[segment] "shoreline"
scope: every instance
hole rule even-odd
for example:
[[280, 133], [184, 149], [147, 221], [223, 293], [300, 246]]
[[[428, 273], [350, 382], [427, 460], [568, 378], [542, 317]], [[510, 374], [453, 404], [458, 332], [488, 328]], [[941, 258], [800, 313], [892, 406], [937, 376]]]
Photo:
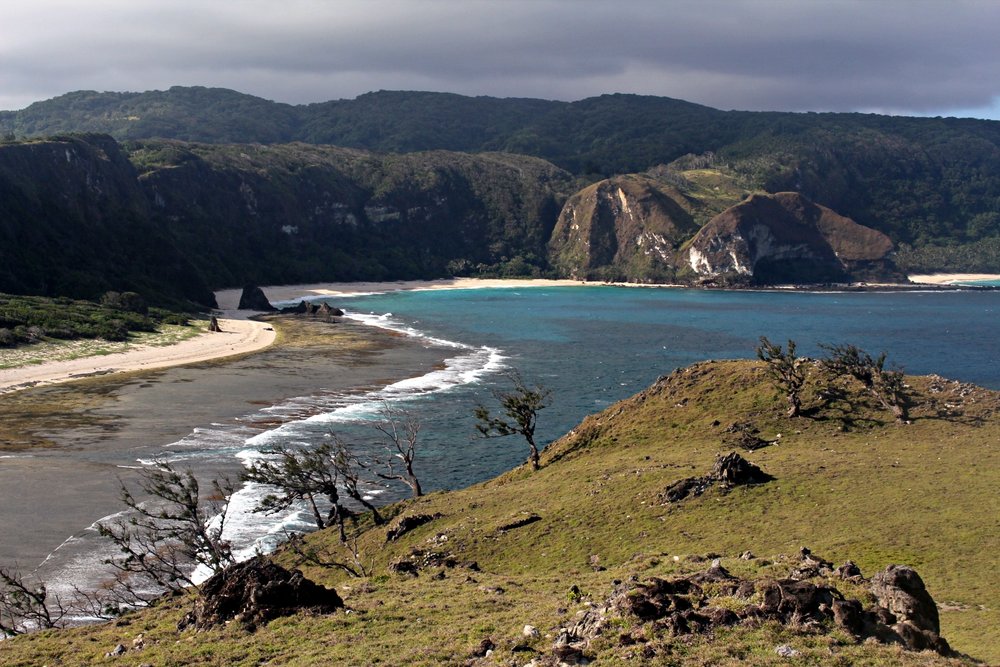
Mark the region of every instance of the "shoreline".
[[[77, 359], [21, 366], [0, 371], [0, 395], [16, 391], [92, 377], [142, 370], [154, 370], [231, 357], [263, 350], [274, 344], [277, 335], [267, 323], [248, 318], [261, 313], [237, 310], [242, 289], [223, 289], [215, 293], [220, 308], [216, 310], [224, 338], [218, 334], [206, 332], [188, 340], [165, 346], [138, 346], [125, 352], [81, 357]], [[606, 286], [637, 288], [699, 288], [686, 285], [591, 281], [571, 279], [530, 279], [452, 278], [445, 279], [373, 282], [336, 282], [267, 286], [261, 288], [270, 301], [280, 303], [319, 297], [344, 297], [401, 291], [545, 288], [559, 287]], [[909, 284], [847, 284], [837, 288], [911, 290], [929, 287], [952, 288], [963, 282], [985, 280], [1000, 280], [1000, 274], [911, 274]], [[767, 289], [788, 290], [803, 289], [800, 285], [772, 286]]]
[[102, 355], [85, 356], [76, 359], [21, 366], [0, 371], [0, 395], [25, 389], [39, 387], [93, 377], [143, 370], [155, 370], [205, 361], [216, 360], [262, 350], [272, 345], [277, 337], [274, 329], [265, 322], [248, 319], [254, 313], [250, 311], [224, 311], [218, 321], [222, 332], [206, 332], [187, 340], [164, 346], [140, 345], [126, 351]]
[[933, 274], [915, 274], [907, 277], [914, 283], [934, 285], [954, 285], [971, 281], [1000, 281], [1000, 275], [996, 274], [966, 273], [935, 273]]

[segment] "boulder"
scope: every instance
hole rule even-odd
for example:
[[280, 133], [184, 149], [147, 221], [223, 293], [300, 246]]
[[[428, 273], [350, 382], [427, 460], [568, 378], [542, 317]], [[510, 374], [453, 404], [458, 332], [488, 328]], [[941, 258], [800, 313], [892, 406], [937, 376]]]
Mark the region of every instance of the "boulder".
[[891, 565], [884, 570], [874, 575], [871, 581], [871, 591], [880, 607], [887, 610], [897, 621], [889, 626], [895, 632], [897, 640], [911, 650], [920, 650], [931, 649], [943, 654], [950, 653], [950, 648], [945, 640], [939, 636], [940, 626], [937, 606], [926, 589], [922, 580], [915, 570], [907, 566]]
[[310, 306], [302, 299], [299, 303], [294, 306], [285, 307], [278, 311], [282, 314], [308, 314]]
[[261, 288], [255, 285], [246, 285], [241, 295], [238, 307], [239, 310], [249, 310], [269, 312], [273, 312], [277, 310], [269, 301]]
[[202, 585], [201, 596], [193, 612], [181, 624], [180, 629], [192, 624], [201, 631], [236, 620], [251, 630], [276, 618], [306, 611], [317, 613], [332, 613], [345, 605], [335, 590], [327, 588], [305, 578], [299, 570], [290, 571], [260, 556], [234, 565], [214, 575]]
[[344, 311], [339, 308], [332, 307], [327, 303], [324, 302], [320, 305], [315, 313], [317, 317], [329, 318], [334, 317], [341, 317], [344, 315]]
[[765, 483], [775, 478], [763, 472], [761, 468], [749, 462], [734, 451], [723, 456], [718, 457], [710, 474], [712, 479], [730, 486]]

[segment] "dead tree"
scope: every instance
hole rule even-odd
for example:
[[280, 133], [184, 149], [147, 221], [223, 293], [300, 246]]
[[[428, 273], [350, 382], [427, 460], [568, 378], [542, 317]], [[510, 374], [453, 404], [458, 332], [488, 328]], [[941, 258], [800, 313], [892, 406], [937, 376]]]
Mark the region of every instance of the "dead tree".
[[831, 354], [821, 361], [823, 367], [834, 374], [850, 376], [861, 383], [870, 395], [876, 399], [882, 407], [890, 411], [898, 423], [908, 423], [909, 399], [907, 395], [903, 371], [898, 369], [886, 370], [885, 365], [887, 356], [885, 352], [874, 358], [866, 352], [853, 345], [820, 345]]
[[766, 371], [774, 386], [785, 394], [788, 405], [786, 416], [790, 418], [799, 416], [801, 408], [800, 392], [805, 380], [805, 375], [802, 369], [805, 359], [795, 357], [796, 343], [789, 338], [785, 351], [778, 345], [772, 343], [763, 335], [760, 339], [760, 345], [755, 348], [757, 357], [766, 364]]
[[549, 405], [551, 390], [537, 385], [531, 387], [527, 386], [517, 371], [512, 371], [506, 375], [513, 385], [513, 389], [509, 391], [494, 390], [493, 395], [500, 404], [504, 417], [496, 417], [491, 414], [488, 408], [483, 405], [476, 406], [474, 414], [478, 422], [476, 428], [483, 437], [501, 437], [518, 434], [522, 436], [529, 446], [530, 452], [528, 461], [534, 471], [539, 469], [539, 451], [534, 438], [538, 412]]
[[97, 524], [99, 534], [111, 540], [119, 549], [121, 556], [104, 561], [116, 571], [116, 579], [110, 597], [125, 606], [146, 604], [165, 590], [175, 590], [189, 586], [197, 588], [192, 574], [201, 565], [213, 574], [234, 563], [229, 545], [223, 538], [226, 515], [226, 500], [234, 490], [227, 480], [213, 480], [210, 498], [203, 498], [198, 481], [190, 471], [178, 472], [165, 462], [158, 462], [143, 472], [137, 485], [144, 495], [138, 498], [123, 481], [121, 485], [121, 499], [129, 511], [115, 521]]
[[[411, 490], [414, 498], [422, 496], [422, 488], [413, 468], [421, 423], [412, 414], [405, 412], [398, 414], [385, 402], [380, 412], [382, 419], [373, 427], [384, 436], [388, 457], [384, 460], [375, 457], [374, 462], [385, 467], [386, 472], [374, 471], [378, 477], [385, 480], [397, 480], [407, 485]], [[401, 462], [401, 469], [396, 469], [393, 464], [394, 458]]]
[[60, 627], [67, 612], [57, 597], [51, 599], [43, 582], [31, 587], [16, 570], [0, 568], [0, 636], [11, 637], [32, 630]]

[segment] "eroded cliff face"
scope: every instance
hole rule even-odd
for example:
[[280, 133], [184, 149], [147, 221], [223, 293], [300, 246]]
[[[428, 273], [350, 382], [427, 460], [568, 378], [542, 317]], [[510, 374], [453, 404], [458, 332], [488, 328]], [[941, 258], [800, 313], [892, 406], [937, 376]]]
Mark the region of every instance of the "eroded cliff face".
[[680, 192], [671, 187], [642, 176], [630, 175], [600, 181], [580, 191], [567, 200], [558, 219], [549, 245], [550, 261], [560, 274], [575, 278], [628, 280], [638, 282], [670, 280], [674, 278], [677, 249], [681, 243], [698, 229], [688, 209], [689, 204]]
[[759, 284], [837, 282], [852, 280], [884, 280], [905, 281], [891, 261], [892, 243], [886, 235], [857, 223], [825, 207], [813, 203], [797, 193], [786, 192], [769, 195], [754, 195], [713, 218], [695, 236], [680, 258], [695, 275], [705, 278], [736, 278]]

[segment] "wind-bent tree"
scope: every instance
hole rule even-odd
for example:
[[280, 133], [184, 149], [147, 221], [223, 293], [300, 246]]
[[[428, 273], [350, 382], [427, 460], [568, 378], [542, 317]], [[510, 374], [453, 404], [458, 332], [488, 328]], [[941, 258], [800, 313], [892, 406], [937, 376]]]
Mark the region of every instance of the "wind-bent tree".
[[178, 472], [165, 462], [156, 462], [154, 466], [143, 471], [137, 485], [144, 495], [138, 498], [123, 481], [121, 485], [121, 498], [129, 511], [115, 521], [97, 524], [98, 533], [115, 543], [122, 555], [105, 561], [117, 572], [114, 601], [122, 605], [145, 605], [164, 590], [174, 590], [188, 586], [197, 587], [192, 577], [197, 567], [202, 566], [213, 575], [234, 562], [229, 544], [223, 539], [228, 497], [233, 493], [233, 485], [226, 480], [213, 480], [210, 496], [203, 499], [199, 483], [191, 471]]
[[[318, 530], [338, 524], [342, 542], [346, 540], [344, 521], [347, 512], [341, 505], [338, 487], [340, 481], [340, 471], [337, 465], [338, 446], [326, 443], [314, 449], [295, 449], [280, 447], [264, 452], [269, 458], [254, 461], [242, 475], [243, 481], [273, 486], [278, 491], [263, 497], [253, 511], [271, 514], [282, 511], [300, 502], [304, 502], [311, 512]], [[330, 505], [325, 514], [320, 510], [319, 499], [324, 499]]]
[[476, 428], [483, 437], [501, 437], [518, 434], [524, 438], [530, 449], [529, 461], [534, 471], [539, 469], [539, 451], [534, 438], [538, 412], [549, 405], [551, 390], [537, 385], [528, 387], [518, 372], [513, 371], [507, 374], [514, 387], [509, 391], [494, 390], [493, 395], [499, 403], [504, 416], [496, 417], [491, 414], [488, 408], [483, 405], [476, 406], [474, 414], [478, 422]]
[[[374, 471], [378, 477], [385, 480], [397, 480], [407, 485], [411, 490], [414, 498], [422, 496], [422, 488], [413, 468], [419, 432], [421, 426], [419, 421], [411, 414], [407, 412], [398, 413], [393, 411], [386, 402], [380, 411], [381, 421], [375, 424], [374, 428], [383, 435], [388, 456], [385, 460], [375, 457], [374, 462], [385, 467], [385, 472]], [[402, 469], [396, 469], [393, 464], [393, 459], [399, 459]]]
[[785, 351], [780, 345], [772, 344], [765, 335], [760, 337], [760, 345], [755, 348], [758, 359], [766, 363], [766, 371], [774, 386], [785, 394], [788, 405], [786, 416], [790, 418], [799, 416], [801, 409], [800, 392], [805, 380], [805, 375], [802, 369], [805, 360], [795, 356], [796, 343], [789, 338]]
[[883, 407], [891, 412], [898, 423], [906, 423], [908, 419], [909, 400], [906, 390], [903, 371], [898, 369], [885, 369], [887, 355], [884, 351], [875, 359], [868, 353], [853, 345], [824, 345], [820, 346], [831, 354], [821, 361], [823, 367], [834, 374], [850, 376], [860, 382], [865, 388]]
[[58, 598], [50, 599], [44, 582], [34, 586], [29, 585], [17, 571], [0, 567], [0, 637], [10, 637], [33, 630], [61, 627], [66, 611]]

